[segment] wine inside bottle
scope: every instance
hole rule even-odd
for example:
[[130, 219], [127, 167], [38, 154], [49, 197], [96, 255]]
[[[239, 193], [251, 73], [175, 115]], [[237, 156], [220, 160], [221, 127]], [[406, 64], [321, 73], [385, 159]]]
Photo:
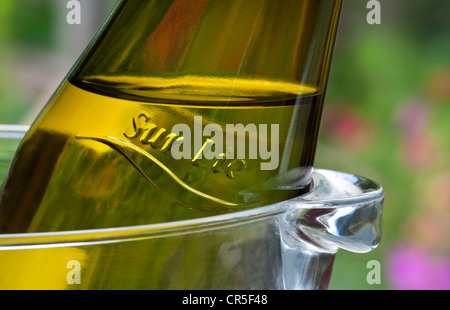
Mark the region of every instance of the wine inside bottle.
[[154, 1], [121, 1], [57, 91], [35, 121], [19, 147], [4, 183], [0, 199], [0, 233], [53, 231], [104, 228], [183, 220], [235, 211], [275, 203], [303, 194], [309, 189], [327, 75], [341, 1], [317, 0], [233, 0], [227, 1], [205, 0], [158, 0]]

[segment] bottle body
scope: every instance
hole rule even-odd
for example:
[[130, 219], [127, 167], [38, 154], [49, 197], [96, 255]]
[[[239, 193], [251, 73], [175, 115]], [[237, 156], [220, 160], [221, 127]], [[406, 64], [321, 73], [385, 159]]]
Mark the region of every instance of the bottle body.
[[[290, 31], [289, 39], [296, 35], [295, 47], [313, 41], [315, 31], [292, 31], [289, 23], [270, 22], [262, 16], [271, 9], [269, 1], [231, 1], [225, 11], [221, 1], [155, 1], [159, 5], [123, 2], [34, 123], [20, 146], [4, 184], [0, 202], [0, 230], [6, 233], [103, 228], [167, 222], [217, 214], [265, 205], [297, 196], [309, 190], [331, 42], [334, 37], [335, 21], [326, 20], [324, 45], [315, 57], [320, 58], [320, 66], [303, 82], [298, 72], [306, 71], [297, 59], [302, 58], [308, 64], [307, 55], [298, 56], [281, 41], [272, 49], [263, 38], [276, 39], [275, 31], [267, 35], [269, 26]], [[333, 18], [338, 12], [338, 3], [322, 9], [323, 1], [287, 1], [302, 9], [302, 14], [318, 14], [326, 9]], [[130, 17], [132, 11], [138, 28], [124, 27], [123, 20]], [[306, 25], [307, 21], [292, 20], [294, 25]], [[226, 14], [227, 19], [217, 23], [219, 14]], [[221, 40], [213, 40], [212, 36], [220, 32]], [[292, 72], [292, 61], [300, 67]], [[267, 63], [273, 55], [279, 56]], [[290, 9], [287, 4], [281, 11]], [[237, 27], [233, 22], [241, 21]]]

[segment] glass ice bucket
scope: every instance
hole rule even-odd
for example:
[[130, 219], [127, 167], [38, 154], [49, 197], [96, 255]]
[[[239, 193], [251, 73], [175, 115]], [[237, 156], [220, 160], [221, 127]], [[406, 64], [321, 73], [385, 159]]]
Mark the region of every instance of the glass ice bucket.
[[[0, 289], [243, 289], [327, 289], [336, 252], [340, 249], [361, 253], [367, 252], [377, 246], [380, 240], [382, 207], [384, 194], [381, 186], [370, 180], [358, 176], [327, 170], [316, 169], [313, 176], [314, 186], [310, 192], [300, 197], [279, 203], [245, 211], [191, 220], [119, 228], [41, 233], [7, 234], [0, 235]], [[26, 126], [0, 126], [0, 177], [3, 179], [15, 150], [27, 128]]]

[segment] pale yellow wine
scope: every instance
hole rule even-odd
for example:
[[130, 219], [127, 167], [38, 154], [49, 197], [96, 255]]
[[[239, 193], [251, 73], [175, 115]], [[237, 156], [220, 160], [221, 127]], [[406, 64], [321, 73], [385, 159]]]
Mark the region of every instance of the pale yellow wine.
[[[27, 232], [101, 228], [167, 222], [223, 213], [264, 205], [294, 197], [309, 190], [321, 103], [319, 94], [314, 88], [278, 81], [189, 76], [170, 79], [120, 76], [92, 76], [80, 81], [66, 82], [36, 121], [20, 146], [5, 182], [0, 202], [0, 232]], [[211, 124], [223, 130], [222, 153], [206, 158], [205, 154], [216, 150], [206, 142], [219, 138], [205, 135], [202, 129]], [[254, 149], [262, 143], [274, 156], [272, 169], [261, 169], [261, 163], [270, 161]], [[226, 143], [227, 125], [243, 125], [234, 134], [232, 146]], [[183, 124], [190, 128], [191, 137], [171, 133], [176, 124]], [[191, 156], [175, 159], [171, 149], [178, 143], [178, 151]], [[239, 137], [243, 138], [245, 150], [240, 159], [237, 153]], [[272, 125], [278, 125], [278, 135], [272, 135]], [[252, 123], [257, 132], [247, 131]], [[262, 132], [259, 125], [266, 125], [266, 132]]]

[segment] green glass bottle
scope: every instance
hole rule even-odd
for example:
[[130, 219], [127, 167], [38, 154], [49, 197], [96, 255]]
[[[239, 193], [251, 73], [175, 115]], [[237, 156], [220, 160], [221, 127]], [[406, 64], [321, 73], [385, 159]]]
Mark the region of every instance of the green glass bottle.
[[102, 228], [157, 223], [195, 218], [262, 206], [295, 197], [309, 191], [321, 113], [341, 2], [326, 0], [157, 0], [153, 1], [121, 1], [35, 121], [19, 147], [3, 185], [0, 200], [0, 233], [36, 232]]

